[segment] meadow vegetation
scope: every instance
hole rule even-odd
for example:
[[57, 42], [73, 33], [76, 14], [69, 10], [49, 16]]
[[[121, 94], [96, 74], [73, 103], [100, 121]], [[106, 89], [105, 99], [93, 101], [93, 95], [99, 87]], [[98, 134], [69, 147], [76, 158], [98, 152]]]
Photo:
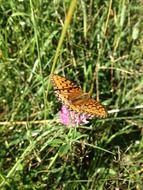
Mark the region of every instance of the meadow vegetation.
[[[5, 190], [37, 189], [80, 190], [142, 190], [143, 186], [143, 143], [142, 139], [143, 129], [143, 48], [143, 1], [139, 0], [108, 0], [102, 1], [98, 0], [62, 1], [39, 0], [35, 1], [29, 0], [30, 1], [1, 0], [0, 7], [0, 119], [0, 189]], [[49, 77], [52, 71], [73, 81], [85, 91], [92, 91], [92, 97], [101, 101], [106, 107], [109, 112], [109, 116], [104, 119], [94, 118], [87, 124], [73, 128], [62, 125], [59, 121], [58, 114], [61, 105], [55, 96]], [[71, 14], [67, 16], [69, 9]]]

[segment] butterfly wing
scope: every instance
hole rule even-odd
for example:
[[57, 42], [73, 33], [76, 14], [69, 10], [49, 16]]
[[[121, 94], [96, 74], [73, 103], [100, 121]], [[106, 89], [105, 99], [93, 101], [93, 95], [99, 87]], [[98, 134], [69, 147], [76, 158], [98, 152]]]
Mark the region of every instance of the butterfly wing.
[[72, 100], [76, 98], [81, 96], [83, 93], [80, 87], [76, 86], [74, 83], [69, 80], [68, 80], [64, 77], [57, 75], [56, 76], [55, 74], [51, 77], [55, 92], [55, 93], [61, 102], [62, 101], [65, 105], [69, 106]]
[[83, 100], [80, 102], [78, 102], [78, 105], [77, 105], [76, 101], [74, 104], [76, 107], [79, 106], [78, 107], [79, 111], [95, 117], [98, 117], [103, 118], [107, 117], [108, 114], [106, 110], [103, 105], [100, 104], [100, 102], [98, 102], [95, 100], [91, 98], [86, 99], [85, 101]]

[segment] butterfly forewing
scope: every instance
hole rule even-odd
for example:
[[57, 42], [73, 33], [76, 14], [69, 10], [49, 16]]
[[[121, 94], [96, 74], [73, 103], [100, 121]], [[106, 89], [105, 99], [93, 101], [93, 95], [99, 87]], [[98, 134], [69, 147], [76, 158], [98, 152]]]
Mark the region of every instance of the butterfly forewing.
[[57, 75], [53, 75], [52, 78], [52, 80], [54, 87], [55, 92], [60, 100], [64, 102], [62, 103], [68, 104], [67, 100], [68, 101], [72, 101], [72, 99], [74, 99], [78, 96], [80, 97], [83, 93], [80, 87], [76, 86], [74, 83], [69, 80], [68, 80], [64, 77], [59, 76]]
[[84, 100], [80, 109], [81, 110], [86, 113], [92, 115], [94, 115], [98, 117], [107, 117], [107, 111], [105, 109], [100, 103], [93, 99], [90, 98], [88, 99], [85, 101]]
[[107, 117], [107, 112], [103, 106], [100, 103], [93, 99], [88, 96], [88, 94], [84, 93], [83, 92], [80, 87], [77, 86], [72, 82], [64, 77], [57, 75], [54, 74], [52, 77], [52, 80], [55, 92], [59, 99], [67, 106], [72, 110], [79, 113], [85, 113], [92, 116], [99, 117]]

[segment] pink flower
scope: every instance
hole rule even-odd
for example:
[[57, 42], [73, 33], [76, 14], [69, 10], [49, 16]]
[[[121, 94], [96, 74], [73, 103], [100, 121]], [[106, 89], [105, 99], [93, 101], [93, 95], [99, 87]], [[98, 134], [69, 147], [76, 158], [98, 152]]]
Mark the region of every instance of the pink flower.
[[71, 126], [73, 127], [77, 126], [81, 124], [86, 124], [90, 121], [86, 120], [92, 117], [86, 114], [77, 113], [68, 109], [65, 105], [63, 105], [59, 113], [60, 118], [60, 122], [65, 125], [67, 126]]

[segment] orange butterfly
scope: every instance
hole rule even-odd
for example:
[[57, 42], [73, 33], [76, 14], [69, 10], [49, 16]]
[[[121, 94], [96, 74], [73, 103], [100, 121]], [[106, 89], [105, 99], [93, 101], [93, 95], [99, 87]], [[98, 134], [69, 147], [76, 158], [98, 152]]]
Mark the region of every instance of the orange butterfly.
[[105, 108], [100, 103], [93, 99], [86, 93], [83, 92], [80, 87], [79, 87], [69, 80], [68, 80], [64, 77], [54, 74], [53, 74], [51, 78], [54, 88], [56, 94], [62, 103], [75, 112], [83, 114], [81, 113], [83, 113], [91, 116], [103, 118], [107, 117], [108, 114]]

